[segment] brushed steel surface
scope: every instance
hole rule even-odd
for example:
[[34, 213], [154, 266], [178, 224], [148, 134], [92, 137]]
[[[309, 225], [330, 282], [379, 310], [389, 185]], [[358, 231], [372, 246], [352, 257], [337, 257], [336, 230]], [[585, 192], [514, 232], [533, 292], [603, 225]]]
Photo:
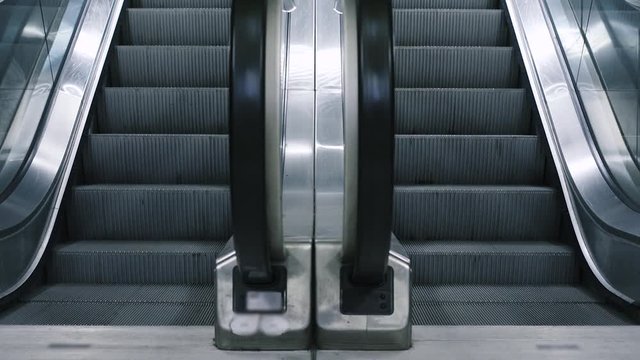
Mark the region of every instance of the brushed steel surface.
[[[314, 211], [314, 120], [313, 5], [312, 1], [285, 2], [281, 0], [269, 5], [272, 11], [269, 18], [284, 17], [277, 25], [283, 31], [278, 37], [278, 43], [270, 42], [270, 47], [276, 49], [282, 56], [277, 78], [267, 82], [267, 94], [275, 100], [274, 94], [283, 94], [281, 123], [273, 126], [274, 130], [269, 136], [276, 140], [278, 134], [284, 134], [278, 139], [283, 145], [283, 149], [277, 151], [282, 155], [282, 165], [273, 161], [271, 167], [280, 171], [282, 187], [269, 186], [270, 194], [280, 197], [282, 209], [270, 221], [280, 221], [282, 226], [281, 242], [277, 241], [271, 245], [281, 248], [281, 256], [274, 256], [274, 264], [285, 266], [287, 270], [287, 286], [285, 312], [281, 314], [242, 314], [233, 312], [233, 270], [238, 264], [231, 239], [218, 257], [216, 277], [217, 304], [216, 331], [217, 335], [216, 346], [223, 349], [244, 350], [258, 349], [263, 350], [288, 350], [307, 349], [311, 343], [312, 312], [311, 308], [312, 246]], [[272, 91], [279, 83], [282, 91]]]
[[392, 243], [392, 250], [389, 257], [389, 265], [393, 270], [394, 311], [392, 315], [343, 315], [340, 310], [340, 277], [342, 244], [338, 242], [321, 242], [316, 244], [315, 254], [316, 280], [316, 342], [319, 349], [364, 350], [403, 350], [411, 347], [411, 321], [410, 317], [411, 299], [411, 272], [409, 260], [398, 248], [402, 248], [397, 239], [393, 238]]
[[266, 193], [267, 240], [270, 244], [271, 258], [281, 261], [285, 257], [284, 250], [282, 220], [283, 211], [282, 194], [284, 163], [283, 148], [286, 137], [284, 130], [285, 117], [284, 108], [283, 78], [286, 71], [286, 52], [282, 52], [287, 45], [287, 39], [286, 18], [290, 15], [284, 12], [283, 0], [267, 1], [267, 15], [265, 41], [265, 79], [264, 83], [265, 109], [265, 146], [264, 150], [266, 173], [265, 185]]
[[333, 90], [320, 90], [315, 93], [316, 100], [315, 173], [315, 243], [321, 243], [327, 241], [341, 241], [342, 237], [344, 205], [344, 151], [342, 105], [342, 90]]
[[287, 111], [285, 156], [284, 165], [285, 173], [283, 181], [283, 217], [284, 241], [311, 241], [313, 234], [314, 212], [314, 90], [287, 90]]
[[342, 256], [344, 261], [353, 261], [353, 257], [356, 250], [358, 211], [358, 174], [359, 114], [359, 75], [357, 9], [355, 1], [348, 1], [343, 4], [341, 19], [342, 17], [343, 68], [343, 119], [344, 142], [344, 203], [343, 238], [342, 242], [343, 248]]
[[316, 202], [315, 247], [317, 346], [326, 349], [375, 349], [379, 350], [402, 349], [410, 347], [411, 341], [410, 308], [411, 292], [409, 260], [401, 244], [394, 237], [388, 263], [394, 270], [394, 314], [387, 316], [350, 316], [342, 314], [340, 308], [340, 267], [352, 256], [356, 222], [357, 186], [358, 92], [356, 13], [355, 1], [316, 0], [316, 54], [317, 60], [316, 79], [316, 167], [315, 172]]
[[341, 15], [334, 10], [335, 0], [316, 0], [316, 40], [315, 49], [317, 66], [315, 75], [316, 79], [315, 112], [316, 121], [315, 126], [315, 193], [316, 201], [315, 212], [316, 216], [315, 225], [315, 242], [336, 241], [341, 242], [343, 237], [344, 209], [344, 150], [342, 68], [341, 29]]
[[[62, 198], [102, 69], [124, 0], [93, 0], [85, 7], [85, 11], [53, 92], [41, 137], [35, 146], [33, 158], [26, 168], [24, 175], [13, 191], [0, 205], [0, 228], [9, 233], [0, 241], [3, 245], [10, 244], [14, 251], [21, 249], [34, 249], [26, 263], [11, 262], [13, 269], [4, 268], [2, 273], [21, 274], [16, 278], [1, 282], [0, 299], [11, 293], [25, 282], [39, 262], [44, 252], [58, 212]], [[16, 232], [10, 234], [31, 217], [40, 206], [39, 214], [28, 225], [38, 228], [23, 228]]]
[[[37, 42], [39, 49], [35, 55], [33, 70], [30, 74], [26, 74], [26, 84], [10, 84], [2, 83], [2, 89], [21, 89], [24, 85], [25, 91], [16, 109], [13, 120], [0, 147], [0, 191], [4, 191], [18, 173], [26, 160], [42, 119], [63, 59], [71, 42], [73, 33], [86, 0], [70, 0], [62, 13], [56, 15], [57, 19], [51, 19], [58, 25], [54, 28], [45, 19], [45, 12], [41, 9], [36, 9], [37, 16], [31, 16], [26, 24], [20, 24], [29, 30], [30, 42]], [[27, 64], [19, 64], [27, 67]]]
[[623, 202], [611, 188], [599, 164], [600, 159], [594, 149], [592, 137], [588, 132], [583, 115], [555, 34], [541, 0], [506, 0], [507, 5], [545, 131], [560, 180], [565, 198], [580, 247], [590, 268], [598, 279], [608, 290], [622, 299], [631, 303], [640, 299], [640, 264], [637, 260], [640, 256], [640, 216]]
[[311, 242], [313, 235], [314, 211], [314, 126], [315, 117], [314, 110], [314, 74], [315, 70], [314, 53], [314, 1], [307, 0], [294, 2], [295, 9], [289, 13], [288, 50], [287, 67], [285, 75], [285, 135], [283, 193], [283, 219], [284, 241], [302, 241]]
[[216, 346], [222, 349], [237, 350], [292, 350], [307, 349], [311, 342], [311, 274], [312, 250], [309, 242], [291, 243], [285, 244], [286, 256], [285, 261], [276, 264], [286, 266], [287, 272], [286, 311], [281, 314], [242, 314], [233, 312], [233, 286], [232, 273], [237, 264], [237, 259], [233, 250], [232, 239], [218, 257], [216, 273], [217, 310], [216, 323]]
[[[637, 105], [625, 100], [633, 100], [628, 98], [615, 99], [609, 97], [619, 94], [627, 89], [632, 89], [633, 85], [628, 83], [633, 77], [625, 71], [626, 69], [612, 37], [617, 35], [608, 31], [599, 11], [593, 9], [583, 31], [568, 3], [561, 1], [546, 1], [547, 8], [555, 26], [556, 34], [564, 52], [568, 66], [574, 77], [576, 94], [581, 98], [587, 120], [592, 129], [591, 133], [599, 151], [615, 181], [636, 204], [640, 204], [640, 171], [634, 158], [638, 157], [628, 145], [629, 140], [634, 141], [633, 137], [626, 137], [625, 130], [629, 129], [633, 136], [637, 134], [636, 130], [638, 119], [637, 115], [628, 122], [622, 117], [616, 116], [621, 107], [637, 110]], [[615, 73], [619, 73], [620, 78], [608, 79], [598, 69], [615, 69]], [[615, 39], [617, 43], [626, 39]], [[636, 34], [636, 38], [640, 39], [640, 34]]]

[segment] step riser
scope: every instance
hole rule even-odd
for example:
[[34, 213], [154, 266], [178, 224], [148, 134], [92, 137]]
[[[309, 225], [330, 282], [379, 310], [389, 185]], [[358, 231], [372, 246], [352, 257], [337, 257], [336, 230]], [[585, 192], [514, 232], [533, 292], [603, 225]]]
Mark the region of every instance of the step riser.
[[19, 308], [0, 320], [0, 324], [7, 325], [39, 325], [92, 326], [213, 326], [215, 319], [215, 304], [125, 304], [83, 303], [34, 303]]
[[105, 88], [104, 93], [106, 116], [99, 123], [99, 129], [101, 133], [180, 134], [223, 134], [228, 133], [228, 89], [171, 89], [149, 88]]
[[418, 136], [397, 136], [396, 141], [395, 180], [397, 184], [407, 185], [430, 184], [463, 184], [496, 185], [526, 184], [537, 185], [542, 183], [544, 172], [544, 158], [536, 136], [513, 138], [462, 136], [458, 137]]
[[401, 8], [410, 9], [489, 9], [498, 7], [498, 0], [458, 0], [454, 1], [450, 0], [393, 0], [392, 4], [394, 9], [403, 9]]
[[487, 304], [483, 303], [469, 304], [446, 304], [430, 304], [426, 306], [415, 306], [412, 313], [414, 325], [478, 326], [507, 326], [511, 325], [528, 326], [566, 326], [629, 325], [629, 323], [602, 304]]
[[151, 8], [230, 8], [232, 4], [232, 0], [132, 0], [131, 5], [132, 7]]
[[115, 188], [109, 191], [99, 190], [72, 190], [70, 201], [69, 226], [72, 239], [105, 240], [218, 240], [227, 241], [231, 234], [230, 195], [228, 189], [212, 190], [198, 190], [182, 189], [178, 191], [168, 190], [149, 191], [139, 190], [122, 190]]
[[529, 134], [530, 125], [530, 110], [523, 90], [395, 90], [396, 134], [450, 134], [473, 135], [477, 134], [496, 135], [502, 134], [519, 135]]
[[211, 285], [215, 283], [216, 254], [212, 253], [158, 254], [146, 253], [63, 253], [57, 252], [50, 263], [51, 275], [50, 281], [57, 283], [117, 284], [174, 284]]
[[396, 46], [502, 46], [507, 45], [507, 35], [505, 19], [501, 10], [481, 11], [461, 11], [457, 10], [447, 11], [394, 11], [394, 38]]
[[228, 87], [229, 47], [192, 47], [188, 46], [178, 47], [118, 46], [117, 51], [117, 67], [119, 74], [120, 85], [127, 87]]
[[489, 191], [481, 191], [467, 192], [442, 190], [436, 191], [400, 190], [396, 189], [394, 200], [394, 233], [402, 240], [527, 240], [556, 239], [558, 229], [558, 218], [556, 196], [553, 191], [535, 192], [523, 192], [511, 190], [507, 192]]
[[88, 149], [88, 163], [84, 166], [90, 173], [89, 179], [94, 183], [151, 184], [213, 184], [220, 185], [228, 183], [229, 173], [228, 136], [178, 136], [94, 135], [89, 138]]
[[512, 88], [518, 85], [517, 69], [515, 65], [513, 48], [471, 48], [438, 47], [434, 48], [395, 48], [395, 85], [399, 88]]
[[471, 254], [410, 254], [414, 284], [488, 284], [515, 285], [566, 284], [574, 282], [576, 278], [575, 270], [576, 262], [573, 256], [544, 254]]
[[132, 9], [127, 12], [131, 43], [135, 45], [229, 45], [230, 39], [230, 10], [180, 9], [165, 10], [161, 9]]

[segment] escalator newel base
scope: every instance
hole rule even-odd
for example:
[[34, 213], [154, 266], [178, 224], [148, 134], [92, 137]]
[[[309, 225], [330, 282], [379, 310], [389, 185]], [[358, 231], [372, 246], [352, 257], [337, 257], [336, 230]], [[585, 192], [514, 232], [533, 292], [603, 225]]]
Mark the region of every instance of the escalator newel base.
[[236, 266], [233, 271], [233, 310], [237, 313], [284, 313], [286, 309], [287, 275], [287, 268], [280, 266], [274, 266], [272, 269], [273, 281], [265, 284], [249, 284], [243, 281], [242, 274], [239, 267]]
[[371, 285], [362, 285], [354, 283], [351, 278], [353, 271], [353, 266], [346, 265], [341, 268], [340, 280], [341, 294], [340, 305], [342, 314], [349, 315], [390, 315], [394, 312], [393, 289], [393, 284], [394, 276], [392, 267], [388, 267], [382, 283]]

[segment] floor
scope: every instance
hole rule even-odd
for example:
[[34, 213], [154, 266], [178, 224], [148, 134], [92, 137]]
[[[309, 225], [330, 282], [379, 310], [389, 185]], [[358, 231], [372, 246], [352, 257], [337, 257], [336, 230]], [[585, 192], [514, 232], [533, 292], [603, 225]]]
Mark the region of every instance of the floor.
[[402, 352], [345, 352], [341, 351], [251, 352], [228, 352], [217, 350], [213, 345], [214, 329], [210, 327], [61, 327], [36, 326], [0, 326], [0, 357], [5, 360], [24, 359], [63, 359], [67, 360], [84, 359], [139, 359], [143, 360], [186, 359], [204, 360], [233, 359], [281, 359], [286, 360], [319, 359], [404, 359], [516, 359], [520, 360], [537, 359], [637, 359], [640, 352], [640, 326], [614, 327], [452, 327], [426, 326], [414, 327], [414, 345], [412, 349]]

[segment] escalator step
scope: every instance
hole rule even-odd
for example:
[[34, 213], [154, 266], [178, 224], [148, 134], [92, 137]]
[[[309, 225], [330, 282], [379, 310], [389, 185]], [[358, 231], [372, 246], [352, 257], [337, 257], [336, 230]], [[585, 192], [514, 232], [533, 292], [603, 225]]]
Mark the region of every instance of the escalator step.
[[512, 88], [518, 86], [518, 69], [515, 63], [515, 50], [510, 47], [395, 47], [395, 81], [396, 87], [403, 88]]
[[426, 9], [430, 8], [435, 9], [484, 9], [497, 8], [500, 0], [393, 0], [392, 2], [393, 8], [417, 9], [416, 8]]
[[399, 239], [408, 241], [413, 240], [526, 240], [555, 239], [558, 234], [558, 206], [555, 189], [546, 187], [522, 186], [431, 186], [396, 186], [394, 200], [394, 232]]
[[183, 134], [224, 134], [228, 132], [228, 88], [104, 88], [104, 95], [106, 116], [100, 119], [98, 129], [104, 133], [121, 133], [164, 134], [168, 133]]
[[215, 281], [216, 256], [224, 245], [225, 241], [184, 241], [95, 240], [91, 241], [78, 241], [65, 245], [57, 246], [52, 255], [49, 277], [53, 283], [116, 284], [169, 284], [212, 285]]
[[567, 245], [542, 241], [481, 241], [429, 241], [425, 242], [403, 242], [411, 261], [414, 284], [480, 284], [525, 285], [569, 284], [576, 280], [576, 259], [573, 250]]
[[130, 33], [130, 40], [133, 45], [230, 45], [231, 14], [229, 9], [128, 9], [128, 22]]
[[78, 303], [93, 302], [115, 303], [119, 302], [138, 303], [213, 303], [216, 297], [215, 286], [211, 285], [98, 285], [76, 284], [55, 284], [57, 285], [46, 286], [26, 295], [21, 298], [19, 302], [74, 302]]
[[85, 168], [88, 173], [89, 182], [97, 183], [164, 184], [228, 184], [229, 173], [228, 135], [178, 135], [98, 134], [89, 137]]
[[504, 134], [523, 135], [529, 133], [530, 123], [530, 109], [523, 89], [395, 89], [396, 134], [478, 134], [495, 135]]
[[86, 185], [73, 187], [70, 195], [69, 230], [72, 239], [102, 240], [127, 240], [131, 239], [146, 240], [216, 240], [225, 241], [229, 239], [231, 232], [230, 195], [228, 187], [221, 186], [185, 185]]
[[131, 7], [156, 8], [230, 8], [232, 4], [232, 0], [132, 0]]
[[398, 46], [502, 46], [507, 45], [507, 30], [505, 18], [502, 10], [394, 10], [394, 43]]
[[127, 87], [228, 87], [229, 47], [225, 46], [118, 46], [116, 50], [117, 56], [117, 66], [120, 84]]
[[607, 325], [616, 326], [633, 324], [623, 317], [625, 316], [603, 304], [593, 303], [546, 303], [436, 303], [427, 305], [421, 304], [412, 307], [412, 319], [414, 325], [478, 326], [507, 326], [511, 325], [524, 326], [598, 326]]
[[0, 324], [9, 325], [35, 325], [94, 326], [213, 326], [215, 322], [215, 304], [138, 303], [29, 303], [18, 307], [14, 310], [8, 312], [4, 317], [0, 317]]
[[535, 185], [541, 184], [543, 180], [545, 160], [537, 136], [516, 136], [440, 135], [397, 135], [396, 139], [395, 164], [395, 184], [411, 185], [428, 184], [457, 184], [508, 185], [526, 184]]
[[164, 326], [213, 325], [215, 313], [215, 286], [163, 285], [95, 285], [61, 284], [42, 288], [22, 299], [19, 306], [0, 318], [0, 324], [27, 325], [95, 325]]
[[515, 286], [493, 285], [415, 285], [412, 294], [413, 304], [452, 303], [573, 303], [604, 303], [604, 299], [598, 297], [583, 288], [574, 286]]

